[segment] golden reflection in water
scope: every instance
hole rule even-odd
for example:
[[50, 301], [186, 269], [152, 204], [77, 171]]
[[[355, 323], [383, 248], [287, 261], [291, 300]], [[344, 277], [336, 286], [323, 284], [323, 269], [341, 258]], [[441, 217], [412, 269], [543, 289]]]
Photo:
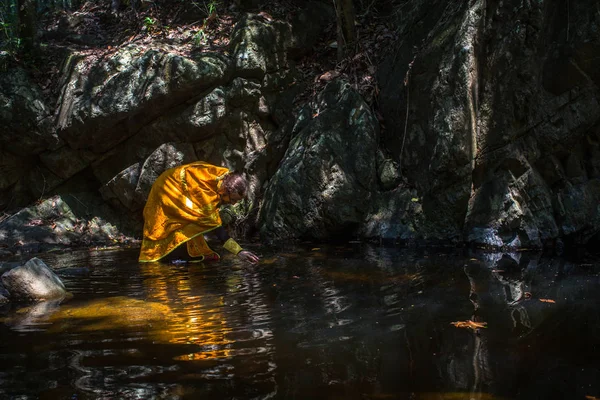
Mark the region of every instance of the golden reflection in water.
[[[191, 344], [201, 346], [202, 351], [180, 357], [181, 360], [199, 360], [228, 358], [232, 356], [231, 345], [234, 341], [230, 339], [232, 328], [228, 326], [223, 310], [225, 292], [216, 294], [190, 295], [203, 289], [196, 287], [191, 291], [191, 282], [200, 283], [189, 279], [183, 279], [168, 266], [156, 264], [146, 264], [142, 270], [142, 275], [146, 277], [144, 284], [148, 297], [144, 300], [120, 296], [92, 300], [84, 304], [69, 302], [56, 306], [42, 313], [36, 311], [40, 306], [23, 308], [17, 313], [14, 321], [3, 321], [15, 325], [46, 325], [48, 332], [98, 332], [116, 330], [142, 332], [150, 339], [158, 343]], [[231, 278], [227, 280], [227, 286], [239, 284], [239, 279]]]
[[[224, 293], [215, 294], [193, 295], [201, 290], [204, 283], [179, 277], [174, 277], [174, 272], [169, 266], [157, 263], [148, 263], [141, 266], [141, 273], [144, 278], [144, 286], [148, 295], [148, 300], [171, 304], [184, 304], [169, 316], [168, 328], [161, 336], [166, 342], [176, 344], [194, 344], [202, 347], [202, 351], [181, 356], [176, 359], [181, 360], [203, 360], [228, 358], [232, 356], [231, 345], [234, 341], [227, 338], [231, 335], [232, 328], [228, 326], [226, 318], [222, 311], [224, 304]], [[230, 278], [227, 282], [227, 286], [236, 285], [237, 281]], [[201, 263], [192, 268], [205, 268]]]
[[142, 326], [148, 329], [150, 333], [160, 334], [168, 322], [171, 311], [168, 306], [154, 302], [149, 302], [121, 296], [94, 300], [82, 305], [65, 303], [54, 313], [48, 316], [47, 321], [53, 324], [47, 331], [52, 332], [70, 331], [75, 332], [87, 332], [119, 329], [126, 330]]

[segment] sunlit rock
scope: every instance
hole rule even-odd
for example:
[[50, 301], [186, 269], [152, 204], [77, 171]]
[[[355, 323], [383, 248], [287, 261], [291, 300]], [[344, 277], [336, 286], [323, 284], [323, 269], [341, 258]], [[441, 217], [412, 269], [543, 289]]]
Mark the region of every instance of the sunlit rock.
[[229, 75], [229, 61], [216, 54], [203, 54], [192, 59], [160, 48], [147, 49], [131, 44], [120, 49], [104, 60], [89, 58], [80, 55], [71, 57], [65, 65], [67, 80], [60, 98], [57, 114], [57, 122], [60, 135], [75, 149], [90, 148], [95, 152], [101, 152], [109, 150], [169, 109], [195, 97], [200, 92], [223, 82]]
[[33, 258], [22, 266], [17, 267], [2, 275], [2, 282], [11, 295], [11, 299], [15, 301], [36, 301], [61, 299], [68, 295], [63, 283], [57, 275], [41, 260], [37, 258]]

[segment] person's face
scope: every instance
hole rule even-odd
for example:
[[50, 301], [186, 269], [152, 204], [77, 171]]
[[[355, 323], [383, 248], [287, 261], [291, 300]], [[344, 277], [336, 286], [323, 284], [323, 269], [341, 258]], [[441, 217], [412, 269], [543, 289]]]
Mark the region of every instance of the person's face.
[[236, 192], [232, 193], [225, 189], [222, 198], [223, 203], [228, 204], [234, 205], [242, 199], [243, 197]]

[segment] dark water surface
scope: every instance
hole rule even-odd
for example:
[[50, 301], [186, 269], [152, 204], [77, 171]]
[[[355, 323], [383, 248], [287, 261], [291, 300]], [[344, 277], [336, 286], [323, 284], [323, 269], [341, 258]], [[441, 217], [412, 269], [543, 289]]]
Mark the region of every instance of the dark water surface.
[[[521, 255], [446, 253], [430, 250], [420, 252], [358, 246], [354, 247], [293, 248], [279, 253], [264, 251], [262, 264], [250, 267], [228, 256], [221, 263], [193, 265], [138, 264], [136, 249], [73, 252], [38, 256], [60, 275], [73, 298], [60, 304], [44, 303], [27, 308], [4, 307], [0, 329], [0, 398], [22, 399], [479, 399], [600, 399], [600, 269], [596, 263], [573, 262], [526, 253]], [[457, 327], [450, 323], [467, 320], [486, 322], [486, 327], [475, 330]]]

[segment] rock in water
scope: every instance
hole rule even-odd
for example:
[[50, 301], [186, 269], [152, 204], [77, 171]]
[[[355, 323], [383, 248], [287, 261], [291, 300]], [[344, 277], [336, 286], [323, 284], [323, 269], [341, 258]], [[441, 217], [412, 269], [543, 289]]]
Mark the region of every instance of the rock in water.
[[16, 301], [38, 301], [59, 299], [64, 298], [67, 294], [66, 288], [58, 276], [41, 260], [37, 258], [32, 258], [25, 264], [9, 271], [2, 275], [2, 282], [11, 295], [11, 300]]

